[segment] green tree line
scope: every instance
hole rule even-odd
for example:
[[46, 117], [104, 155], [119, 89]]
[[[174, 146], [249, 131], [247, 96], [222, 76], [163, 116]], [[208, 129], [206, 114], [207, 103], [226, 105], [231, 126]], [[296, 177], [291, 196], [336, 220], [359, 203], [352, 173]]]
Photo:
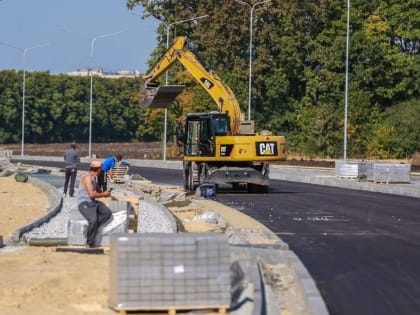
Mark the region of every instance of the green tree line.
[[[47, 72], [26, 72], [25, 99], [25, 141], [32, 143], [48, 143], [74, 141], [87, 142], [89, 137], [90, 103], [90, 77], [76, 77], [65, 75], [51, 75]], [[98, 142], [117, 141], [129, 141], [133, 139], [142, 139], [143, 136], [158, 137], [160, 132], [154, 134], [144, 121], [146, 117], [144, 110], [140, 107], [139, 92], [141, 84], [140, 79], [125, 78], [117, 79], [107, 79], [95, 76], [93, 80], [92, 109], [92, 127], [93, 139]], [[10, 143], [19, 142], [21, 137], [22, 111], [23, 106], [22, 85], [23, 72], [18, 70], [0, 71], [0, 143]]]
[[[260, 127], [267, 126], [275, 133], [287, 136], [289, 152], [315, 156], [341, 157], [343, 150], [347, 4], [346, 0], [274, 0], [256, 5], [253, 12], [252, 89], [252, 117]], [[350, 30], [348, 128], [348, 156], [359, 158], [405, 157], [420, 149], [419, 133], [420, 105], [419, 97], [420, 85], [420, 2], [413, 0], [404, 1], [390, 0], [352, 0], [350, 10]], [[184, 23], [173, 25], [170, 34], [185, 35], [198, 45], [204, 60], [234, 91], [241, 103], [243, 112], [247, 111], [247, 105], [250, 7], [259, 1], [253, 0], [236, 1], [230, 0], [189, 1], [185, 0], [168, 1], [128, 0], [128, 8], [141, 4], [145, 9], [145, 16], [152, 16], [161, 21], [159, 31], [160, 48], [164, 47], [167, 27], [172, 23], [197, 16], [209, 15], [195, 23]], [[208, 101], [202, 90], [194, 90], [192, 107], [198, 110], [205, 108]], [[183, 77], [171, 73], [170, 78], [180, 81]]]
[[[253, 13], [252, 87], [251, 116], [256, 122], [257, 129], [270, 128], [274, 134], [285, 135], [288, 142], [288, 151], [292, 154], [338, 158], [343, 155], [347, 0], [282, 0], [274, 0], [255, 6]], [[420, 2], [413, 0], [352, 0], [350, 11], [350, 36], [347, 139], [349, 158], [404, 158], [420, 150]], [[144, 17], [152, 16], [161, 22], [156, 31], [159, 44], [150, 57], [150, 66], [165, 51], [168, 27], [170, 36], [185, 35], [196, 44], [204, 60], [234, 91], [245, 114], [248, 106], [249, 36], [250, 7], [258, 1], [213, 0], [203, 1], [165, 1], [127, 0], [127, 8], [134, 9], [138, 4], [144, 8]], [[87, 141], [89, 124], [89, 78], [51, 75], [47, 72], [27, 73], [25, 140], [30, 142]], [[151, 139], [161, 139], [163, 131], [163, 111], [144, 110], [140, 105], [139, 92], [142, 85], [142, 79], [107, 79], [95, 77], [93, 93], [93, 141], [125, 141]], [[22, 97], [22, 71], [1, 71], [0, 76], [0, 142], [19, 142], [20, 136]], [[169, 70], [170, 83], [187, 84], [187, 89], [168, 110], [168, 138], [173, 134], [177, 122], [189, 111], [216, 110], [213, 102], [180, 65]], [[208, 15], [196, 23], [173, 23], [203, 15]]]

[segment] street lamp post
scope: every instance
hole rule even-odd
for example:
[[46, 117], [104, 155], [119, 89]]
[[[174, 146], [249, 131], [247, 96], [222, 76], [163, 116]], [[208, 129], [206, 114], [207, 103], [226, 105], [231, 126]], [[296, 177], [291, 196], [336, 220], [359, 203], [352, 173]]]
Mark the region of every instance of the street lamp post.
[[256, 6], [268, 2], [272, 1], [271, 0], [267, 0], [258, 2], [251, 6], [249, 3], [239, 0], [234, 0], [237, 2], [241, 4], [246, 5], [250, 8], [250, 16], [249, 27], [250, 31], [249, 42], [249, 70], [248, 91], [248, 120], [251, 120], [251, 99], [252, 91], [251, 93], [252, 87], [252, 56], [253, 46], [252, 42], [253, 32], [253, 12]]
[[26, 82], [26, 54], [31, 50], [38, 48], [44, 47], [50, 45], [50, 43], [46, 43], [34, 46], [27, 48], [21, 48], [5, 43], [0, 43], [0, 44], [17, 50], [21, 52], [22, 54], [22, 63], [23, 73], [22, 94], [22, 116], [21, 137], [21, 156], [24, 156], [25, 131], [25, 102]]
[[[203, 18], [208, 17], [208, 15], [204, 15], [196, 17], [178, 21], [176, 21], [167, 25], [166, 30], [166, 49], [170, 48], [169, 47], [169, 35], [171, 27], [174, 25], [192, 21], [196, 21]], [[163, 147], [163, 161], [166, 161], [167, 145], [166, 136], [167, 138], [167, 125], [168, 113], [167, 108], [165, 108], [164, 115], [164, 126]], [[166, 71], [165, 76], [165, 85], [168, 85], [168, 71]]]
[[94, 48], [95, 41], [98, 39], [108, 37], [122, 33], [124, 31], [117, 31], [119, 32], [114, 32], [96, 36], [92, 38], [91, 42], [90, 59], [89, 73], [90, 79], [90, 92], [89, 113], [89, 136], [88, 155], [90, 159], [92, 156], [91, 152], [93, 151], [91, 150], [92, 144], [92, 123], [93, 101], [93, 81], [92, 68], [93, 64]]
[[347, 160], [347, 127], [348, 105], [348, 79], [349, 57], [349, 44], [350, 22], [350, 0], [347, 0], [347, 15], [346, 36], [346, 52], [345, 73], [345, 98], [344, 119], [344, 133], [343, 156], [344, 160]]

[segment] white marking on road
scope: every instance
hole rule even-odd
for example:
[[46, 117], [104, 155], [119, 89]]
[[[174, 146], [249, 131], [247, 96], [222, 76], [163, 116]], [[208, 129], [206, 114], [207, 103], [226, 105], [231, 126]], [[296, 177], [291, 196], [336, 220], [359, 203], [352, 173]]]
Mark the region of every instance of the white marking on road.
[[310, 221], [335, 221], [346, 222], [350, 221], [348, 219], [336, 218], [333, 216], [317, 216], [313, 217], [307, 217], [307, 220]]

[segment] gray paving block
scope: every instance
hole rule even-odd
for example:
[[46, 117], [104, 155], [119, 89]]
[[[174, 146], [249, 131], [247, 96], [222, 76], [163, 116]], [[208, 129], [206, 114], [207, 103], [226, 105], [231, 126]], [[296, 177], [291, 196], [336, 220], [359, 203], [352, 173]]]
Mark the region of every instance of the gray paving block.
[[130, 202], [126, 201], [116, 200], [111, 200], [108, 205], [108, 206], [111, 210], [114, 213], [122, 211], [126, 211], [128, 215], [131, 214], [131, 206]]
[[[128, 202], [123, 201], [123, 202], [110, 202], [110, 208], [113, 213], [113, 218], [103, 227], [99, 231], [95, 243], [104, 246], [110, 246], [110, 236], [114, 234], [128, 233], [128, 223], [129, 207]], [[70, 213], [70, 217], [68, 225], [68, 232], [67, 245], [85, 245], [86, 243], [87, 227], [88, 223], [78, 209], [73, 209]]]
[[[159, 233], [149, 233], [133, 235], [112, 235], [111, 240], [110, 282], [109, 301], [110, 306], [116, 308], [123, 308], [129, 305], [143, 308], [158, 305], [162, 307], [207, 305], [216, 307], [230, 305], [230, 250], [227, 237], [221, 234], [211, 233], [179, 233], [175, 234]], [[212, 256], [212, 261], [205, 258]], [[142, 257], [142, 259], [132, 259]]]
[[371, 180], [375, 182], [392, 183], [410, 183], [411, 164], [384, 163], [373, 163], [372, 176]]

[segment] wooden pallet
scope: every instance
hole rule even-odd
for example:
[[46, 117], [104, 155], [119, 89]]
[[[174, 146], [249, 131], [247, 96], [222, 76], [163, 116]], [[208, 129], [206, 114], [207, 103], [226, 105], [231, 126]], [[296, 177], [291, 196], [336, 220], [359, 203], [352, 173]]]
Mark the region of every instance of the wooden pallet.
[[339, 179], [346, 179], [349, 180], [347, 179], [355, 180], [359, 178], [356, 176], [343, 176], [337, 175], [336, 178]]
[[125, 181], [125, 175], [127, 175], [129, 167], [127, 166], [116, 166], [116, 167], [112, 169], [112, 175], [111, 180], [115, 183], [124, 183]]
[[103, 254], [106, 252], [104, 251], [109, 251], [109, 247], [102, 247], [104, 246], [93, 248], [86, 248], [86, 246], [68, 245], [66, 246], [58, 246], [56, 249], [57, 252], [69, 252], [85, 254]]
[[140, 314], [144, 315], [149, 314], [155, 314], [153, 315], [164, 314], [173, 315], [186, 313], [193, 311], [200, 311], [200, 314], [207, 315], [215, 314], [222, 315], [228, 314], [227, 312], [228, 306], [174, 306], [172, 307], [130, 307], [122, 309], [123, 308], [116, 308], [113, 310], [118, 311], [118, 315]]
[[371, 182], [379, 184], [388, 184], [386, 185], [391, 184], [389, 185], [396, 184], [410, 184], [410, 182], [400, 181], [394, 181], [378, 180], [371, 180]]

